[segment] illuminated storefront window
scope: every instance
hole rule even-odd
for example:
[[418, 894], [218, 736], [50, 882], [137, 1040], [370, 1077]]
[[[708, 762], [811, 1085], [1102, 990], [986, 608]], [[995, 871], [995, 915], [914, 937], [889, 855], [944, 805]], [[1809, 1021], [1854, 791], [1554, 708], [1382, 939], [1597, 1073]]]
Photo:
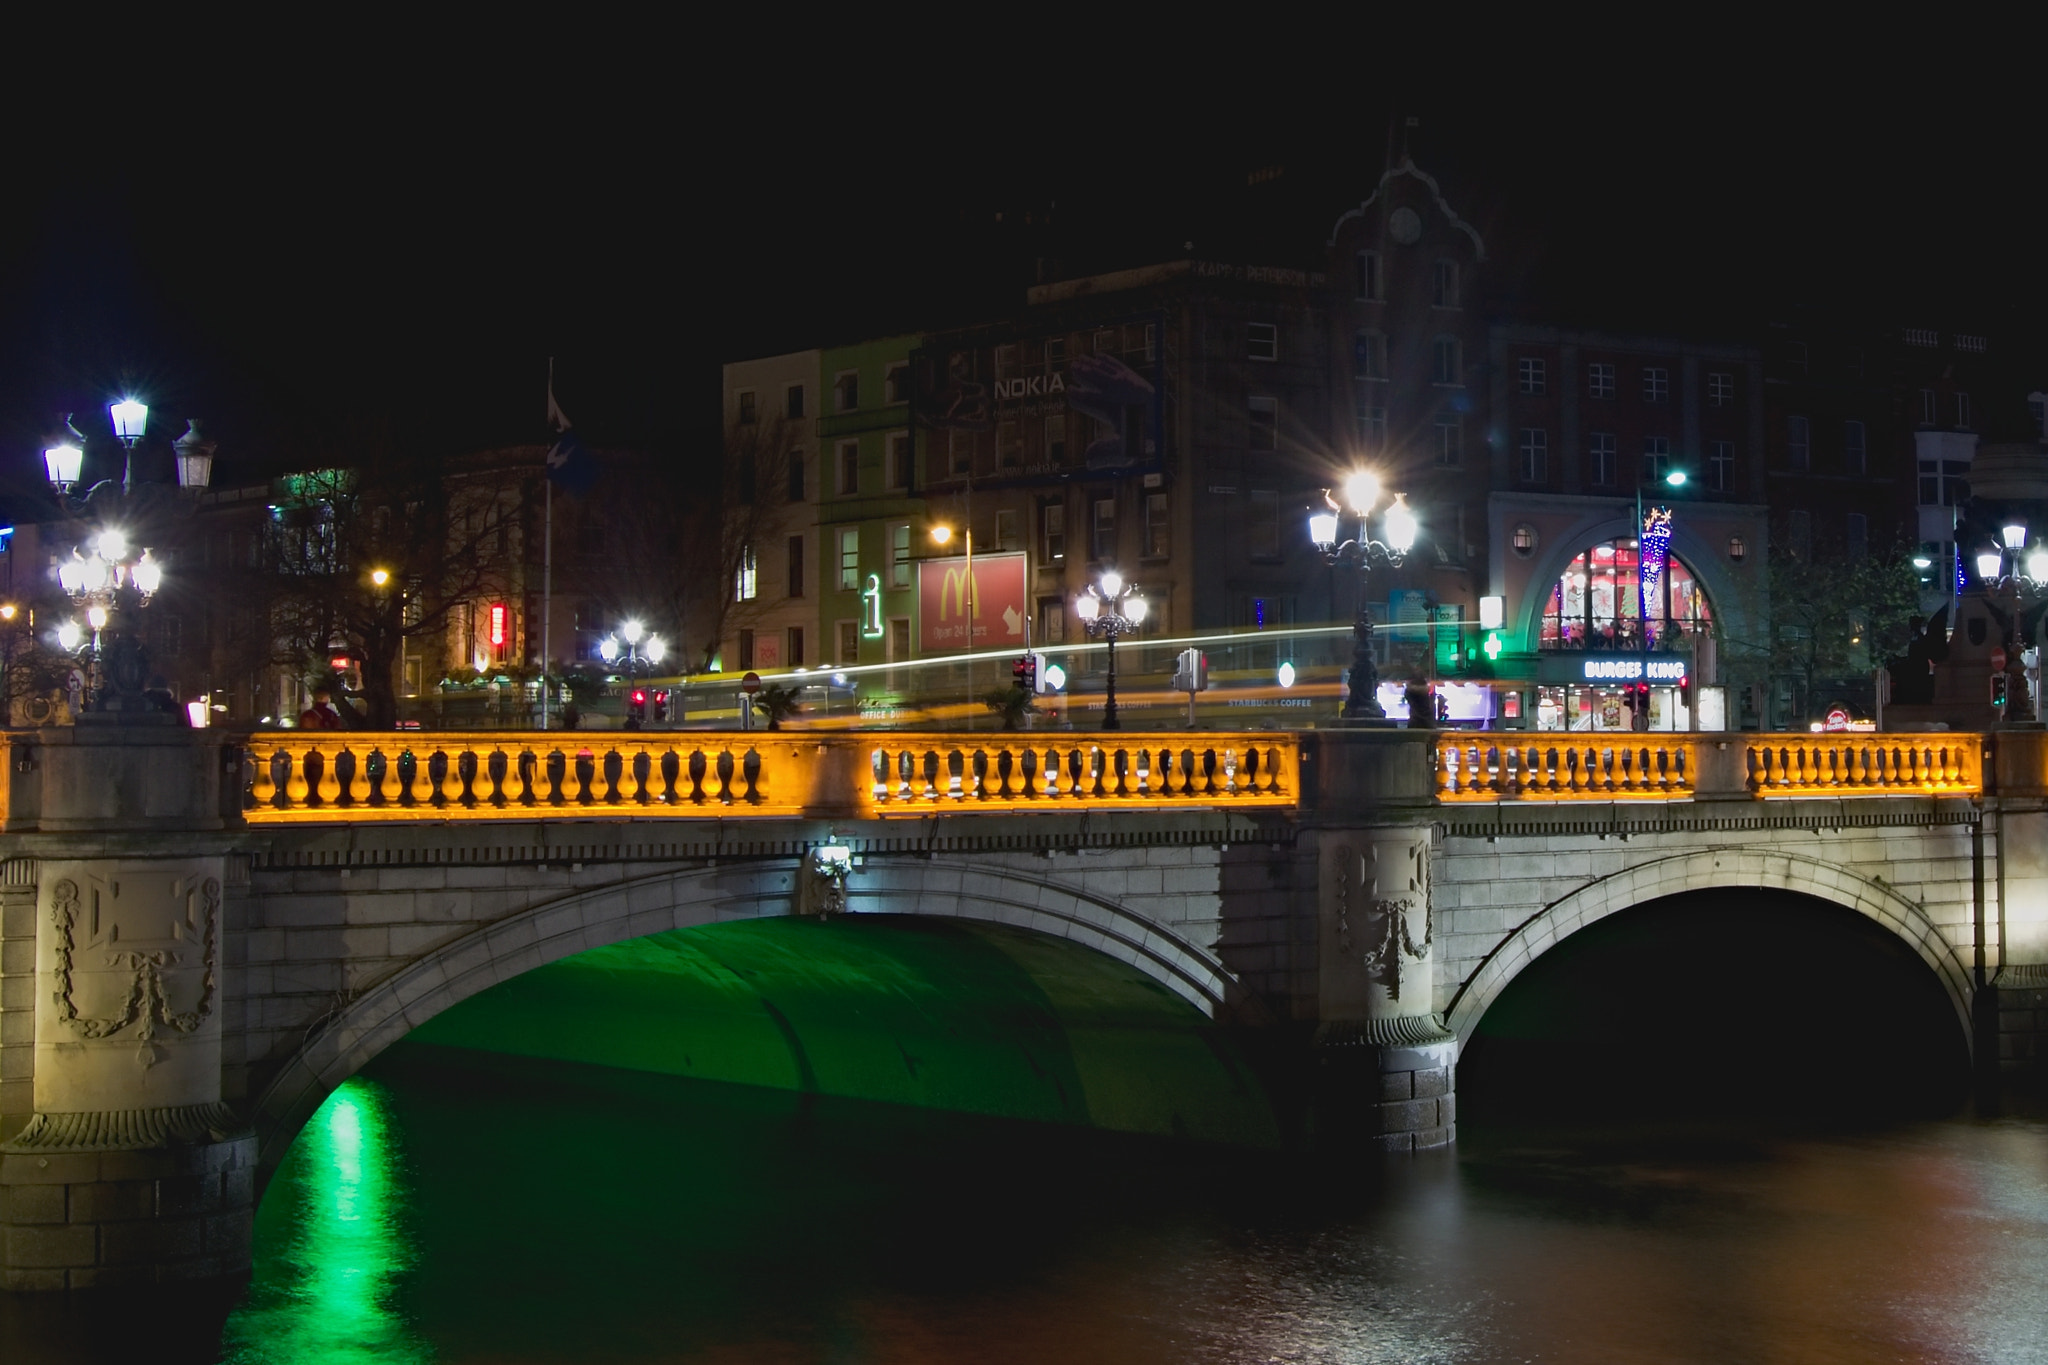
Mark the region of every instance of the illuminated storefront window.
[[[1638, 541], [1629, 537], [1600, 543], [1575, 556], [1554, 586], [1541, 623], [1540, 648], [1546, 651], [1564, 650], [1642, 652], [1645, 647], [1638, 580]], [[1710, 628], [1712, 614], [1706, 595], [1689, 567], [1674, 555], [1668, 557], [1665, 571], [1654, 579], [1648, 596], [1650, 651], [1688, 650], [1695, 635]]]

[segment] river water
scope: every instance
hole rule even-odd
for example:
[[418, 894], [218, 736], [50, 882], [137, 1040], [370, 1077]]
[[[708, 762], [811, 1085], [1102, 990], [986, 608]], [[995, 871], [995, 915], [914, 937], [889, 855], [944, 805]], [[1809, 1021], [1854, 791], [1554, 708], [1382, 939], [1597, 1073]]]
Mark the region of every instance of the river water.
[[260, 1211], [256, 1275], [226, 1318], [218, 1357], [233, 1362], [938, 1362], [2048, 1361], [2048, 1124], [2028, 1119], [1925, 1121], [1791, 1132], [1695, 1123], [1627, 1132], [1467, 1126], [1458, 1149], [1376, 1173], [1081, 1130], [406, 1044], [338, 1091], [304, 1133]]

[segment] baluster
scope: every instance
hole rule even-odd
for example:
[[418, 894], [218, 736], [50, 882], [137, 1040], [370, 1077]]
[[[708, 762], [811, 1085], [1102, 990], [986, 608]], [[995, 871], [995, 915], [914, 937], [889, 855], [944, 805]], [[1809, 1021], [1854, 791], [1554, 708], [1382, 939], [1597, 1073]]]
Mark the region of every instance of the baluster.
[[503, 785], [502, 776], [510, 762], [501, 748], [494, 746], [490, 753], [478, 752], [471, 784], [471, 791], [475, 805], [481, 808], [494, 807], [499, 804], [498, 797]]
[[871, 800], [877, 804], [886, 804], [889, 798], [888, 768], [889, 769], [887, 750], [878, 748], [870, 754], [871, 782]]
[[459, 805], [463, 790], [463, 783], [460, 775], [458, 758], [438, 748], [428, 759], [430, 769], [434, 760], [438, 758], [443, 761], [442, 778], [439, 784], [440, 805]]
[[922, 787], [918, 797], [925, 801], [935, 801], [939, 799], [938, 779], [940, 770], [940, 757], [935, 749], [927, 749], [923, 756], [922, 763]]
[[1005, 800], [1009, 800], [1015, 795], [1011, 788], [1011, 778], [1016, 769], [1016, 761], [1014, 752], [1007, 744], [997, 752], [995, 763], [998, 780], [998, 795]]
[[959, 748], [949, 748], [946, 755], [946, 771], [947, 781], [946, 794], [949, 798], [957, 801], [963, 797], [963, 779], [965, 771], [965, 756]]
[[1037, 777], [1039, 766], [1038, 754], [1035, 749], [1027, 746], [1021, 752], [1019, 757], [1020, 793], [1027, 799], [1035, 801], [1039, 796]]
[[747, 784], [747, 791], [745, 799], [749, 804], [759, 804], [765, 799], [761, 787], [761, 775], [764, 762], [763, 756], [755, 749], [750, 747], [741, 762], [741, 772]]
[[275, 806], [278, 788], [273, 765], [278, 752], [270, 745], [253, 746], [248, 752], [251, 756], [254, 770], [253, 800], [255, 809], [268, 810]]
[[367, 770], [367, 750], [360, 751], [352, 745], [340, 751], [348, 757], [350, 770], [347, 792], [350, 805], [356, 807], [367, 806], [371, 791]]
[[1077, 799], [1085, 799], [1087, 793], [1084, 785], [1087, 757], [1087, 751], [1078, 746], [1069, 750], [1066, 763], [1069, 780], [1066, 794]]
[[1952, 786], [1961, 784], [1964, 779], [1964, 770], [1963, 751], [1960, 743], [1952, 742], [1947, 748], [1948, 763], [1946, 770], [1947, 783]]
[[288, 809], [301, 809], [305, 807], [310, 789], [305, 773], [306, 756], [281, 747], [280, 752], [284, 755], [286, 770], [285, 789]]
[[700, 805], [706, 803], [709, 798], [705, 783], [709, 767], [709, 758], [702, 748], [692, 747], [683, 766], [691, 788], [687, 796], [689, 803]]
[[1044, 794], [1048, 797], [1056, 799], [1063, 794], [1061, 783], [1063, 768], [1063, 761], [1059, 750], [1049, 748], [1042, 754], [1042, 777]]
[[916, 795], [913, 789], [913, 784], [917, 775], [917, 762], [915, 754], [907, 749], [898, 754], [897, 765], [898, 791], [899, 799], [906, 802], [914, 800]]
[[531, 751], [523, 744], [516, 744], [505, 757], [504, 777], [499, 784], [498, 794], [507, 808], [517, 807], [523, 804], [527, 789], [524, 768]]
[[637, 767], [646, 751], [645, 745], [634, 744], [622, 749], [620, 773], [615, 799], [622, 805], [638, 805], [644, 803], [643, 789]]
[[729, 747], [722, 748], [716, 757], [715, 770], [719, 785], [717, 798], [721, 804], [730, 805], [734, 803], [733, 779], [735, 768], [734, 757]]
[[331, 807], [337, 804], [341, 793], [341, 786], [338, 778], [336, 758], [338, 751], [329, 751], [324, 748], [310, 751], [308, 757], [309, 763], [316, 754], [320, 767], [316, 788], [321, 806]]
[[963, 798], [970, 796], [977, 800], [987, 800], [991, 794], [988, 783], [989, 759], [985, 749], [977, 747], [963, 765]]
[[1118, 747], [1111, 756], [1111, 768], [1114, 780], [1111, 796], [1116, 799], [1127, 799], [1131, 794], [1129, 780], [1130, 761], [1127, 749]]
[[1264, 790], [1260, 784], [1261, 770], [1261, 752], [1256, 744], [1247, 746], [1244, 752], [1244, 790], [1253, 795], [1259, 795]]

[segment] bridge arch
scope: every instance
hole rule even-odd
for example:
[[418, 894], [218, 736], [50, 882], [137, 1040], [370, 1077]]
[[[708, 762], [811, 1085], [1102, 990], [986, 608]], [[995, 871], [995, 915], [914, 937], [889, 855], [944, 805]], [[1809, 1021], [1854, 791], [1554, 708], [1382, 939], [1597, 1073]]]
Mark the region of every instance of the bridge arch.
[[[665, 873], [560, 897], [489, 923], [426, 955], [373, 986], [311, 1035], [262, 1091], [253, 1114], [265, 1169], [275, 1166], [301, 1127], [332, 1091], [389, 1046], [435, 1015], [503, 981], [583, 951], [675, 929], [791, 914], [802, 864], [798, 859], [780, 858]], [[1210, 953], [1149, 918], [1049, 879], [951, 860], [871, 858], [848, 885], [850, 913], [884, 912], [981, 920], [1043, 933], [1099, 951], [1150, 976], [1212, 1017], [1249, 1004], [1236, 980]]]
[[1640, 863], [1580, 888], [1531, 917], [1500, 942], [1459, 989], [1445, 1014], [1462, 1047], [1469, 1042], [1485, 1012], [1524, 968], [1570, 934], [1622, 910], [1684, 891], [1761, 888], [1791, 891], [1858, 912], [1894, 933], [1934, 972], [1946, 992], [1967, 1038], [1971, 1038], [1971, 977], [1943, 934], [1919, 906], [1883, 884], [1826, 861], [1800, 854], [1731, 846], [1699, 850]]

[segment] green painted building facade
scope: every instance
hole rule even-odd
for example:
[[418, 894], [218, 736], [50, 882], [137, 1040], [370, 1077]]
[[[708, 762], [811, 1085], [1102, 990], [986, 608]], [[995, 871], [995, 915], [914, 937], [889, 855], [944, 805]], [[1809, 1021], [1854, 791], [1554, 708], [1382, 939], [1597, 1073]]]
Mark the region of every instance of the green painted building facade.
[[915, 655], [917, 602], [915, 560], [928, 553], [925, 505], [918, 492], [915, 432], [911, 421], [909, 357], [923, 337], [903, 334], [821, 351], [818, 484], [819, 568], [819, 667], [866, 665], [907, 660]]

